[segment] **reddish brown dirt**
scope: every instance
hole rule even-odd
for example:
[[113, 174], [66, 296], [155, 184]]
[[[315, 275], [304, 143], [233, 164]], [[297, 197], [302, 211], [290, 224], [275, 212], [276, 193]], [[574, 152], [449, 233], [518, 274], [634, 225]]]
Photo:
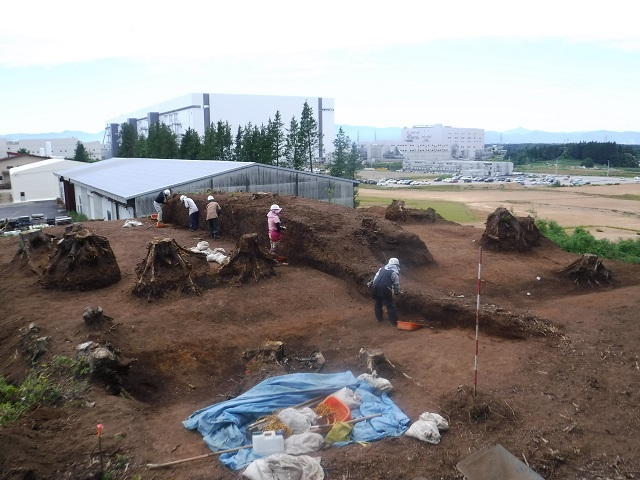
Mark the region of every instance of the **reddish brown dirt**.
[[[394, 224], [378, 209], [360, 211], [289, 197], [218, 194], [215, 199], [222, 205], [223, 240], [213, 242], [204, 232], [189, 233], [186, 212], [175, 200], [164, 216], [169, 228], [157, 229], [145, 218], [143, 227], [123, 228], [123, 221], [86, 222], [85, 227], [109, 240], [123, 277], [117, 284], [95, 291], [56, 291], [43, 289], [36, 274], [16, 259], [18, 238], [0, 238], [0, 372], [8, 381], [19, 383], [29, 370], [29, 359], [19, 351], [24, 333], [32, 321], [40, 327], [39, 335], [51, 337], [42, 362], [57, 354], [73, 356], [75, 346], [89, 339], [113, 345], [128, 359], [137, 359], [122, 382], [127, 395], [110, 396], [105, 385], [95, 382], [82, 400], [63, 406], [39, 408], [0, 430], [0, 479], [91, 478], [98, 468], [96, 423], [104, 423], [102, 442], [106, 462], [116, 478], [171, 479], [238, 479], [213, 457], [186, 463], [167, 470], [147, 470], [145, 464], [166, 462], [209, 453], [199, 434], [185, 430], [180, 423], [196, 410], [241, 394], [267, 376], [308, 369], [294, 361], [289, 369], [274, 365], [246, 366], [242, 352], [258, 348], [265, 340], [283, 340], [286, 354], [303, 357], [319, 349], [327, 360], [323, 373], [350, 370], [357, 375], [366, 371], [365, 359], [357, 357], [360, 348], [381, 348], [398, 370], [382, 372], [395, 385], [390, 397], [414, 421], [423, 411], [438, 412], [450, 421], [450, 429], [436, 446], [410, 438], [385, 439], [366, 446], [354, 445], [320, 452], [327, 479], [463, 478], [454, 465], [483, 446], [500, 443], [546, 478], [561, 479], [640, 477], [640, 370], [637, 348], [640, 344], [639, 307], [640, 267], [604, 261], [615, 277], [610, 287], [582, 287], [557, 273], [579, 257], [562, 251], [546, 240], [527, 253], [483, 251], [477, 403], [472, 400], [479, 242], [484, 230], [441, 222]], [[255, 232], [266, 247], [266, 212], [274, 201], [283, 206], [284, 250], [290, 265], [275, 267], [276, 276], [244, 284], [234, 282], [204, 289], [200, 295], [174, 295], [151, 302], [131, 294], [137, 278], [135, 268], [144, 259], [151, 239], [171, 237], [181, 246], [194, 247], [201, 238], [231, 251], [242, 234]], [[403, 294], [397, 301], [401, 319], [425, 324], [425, 328], [410, 332], [393, 329], [388, 323], [376, 324], [365, 284], [389, 256], [400, 257]], [[86, 306], [101, 306], [114, 323], [109, 329], [95, 332], [85, 325], [81, 316]], [[375, 218], [375, 228], [363, 228], [362, 218]], [[63, 226], [46, 230], [61, 238]], [[210, 263], [212, 276], [220, 266]], [[128, 468], [114, 469], [118, 460]], [[194, 198], [204, 207], [205, 196]]]

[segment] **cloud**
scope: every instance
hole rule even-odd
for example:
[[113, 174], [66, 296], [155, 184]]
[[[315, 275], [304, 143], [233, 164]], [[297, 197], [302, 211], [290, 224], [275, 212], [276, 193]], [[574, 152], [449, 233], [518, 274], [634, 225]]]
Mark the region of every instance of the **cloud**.
[[607, 42], [614, 48], [638, 48], [640, 37], [628, 0], [611, 0], [602, 8], [591, 8], [587, 5], [545, 0], [527, 4], [503, 0], [443, 2], [438, 3], [413, 0], [387, 5], [382, 9], [362, 0], [341, 1], [335, 0], [307, 4], [294, 0], [245, 0], [241, 2], [203, 2], [196, 0], [184, 0], [170, 7], [151, 0], [113, 0], [98, 10], [89, 9], [85, 0], [33, 1], [11, 2], [3, 6], [3, 17], [8, 19], [0, 30], [0, 64], [9, 67], [62, 64], [112, 58], [142, 59], [147, 58], [177, 58], [207, 61], [214, 58], [258, 54], [288, 54], [392, 45], [416, 45], [439, 40], [485, 38], [544, 38]]

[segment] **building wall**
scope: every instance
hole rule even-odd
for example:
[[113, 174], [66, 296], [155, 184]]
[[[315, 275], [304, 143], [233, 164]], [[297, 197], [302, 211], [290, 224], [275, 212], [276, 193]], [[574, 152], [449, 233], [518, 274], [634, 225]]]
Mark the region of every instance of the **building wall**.
[[408, 159], [403, 162], [403, 169], [407, 171], [422, 172], [430, 172], [452, 174], [452, 173], [465, 175], [480, 176], [510, 175], [513, 171], [513, 162], [507, 162], [469, 161], [454, 160], [430, 159], [418, 158], [420, 159]]
[[110, 198], [91, 191], [87, 187], [76, 184], [75, 189], [76, 212], [84, 214], [91, 220], [104, 220], [127, 219], [134, 218], [134, 207], [124, 205]]
[[[0, 137], [0, 155], [5, 156], [6, 152], [17, 152], [20, 148], [25, 148], [34, 155], [40, 155], [44, 157], [73, 158], [76, 150], [78, 139], [74, 137], [67, 138], [9, 140]], [[101, 160], [103, 144], [98, 141], [92, 141], [90, 142], [82, 142], [90, 157], [94, 160]]]
[[154, 105], [108, 120], [106, 125], [104, 158], [111, 158], [113, 149], [111, 142], [111, 124], [121, 125], [135, 118], [138, 132], [148, 136], [150, 113], [158, 113], [158, 120], [169, 127], [180, 137], [189, 128], [195, 129], [201, 137], [209, 123], [229, 122], [234, 138], [239, 126], [244, 127], [249, 123], [259, 126], [268, 124], [269, 119], [273, 120], [277, 111], [279, 111], [284, 128], [288, 128], [293, 116], [299, 123], [304, 102], [307, 101], [312, 110], [318, 125], [322, 127], [323, 136], [322, 151], [325, 159], [334, 150], [333, 141], [335, 136], [334, 107], [334, 98], [228, 94], [194, 93]]
[[68, 168], [73, 168], [79, 165], [83, 165], [82, 163], [66, 160], [46, 160], [25, 166], [29, 168], [14, 168], [10, 170], [12, 197], [14, 202], [29, 201], [48, 200], [62, 198], [61, 185], [57, 176], [53, 175], [53, 171]]
[[42, 157], [30, 155], [21, 155], [17, 156], [12, 156], [0, 159], [0, 186], [3, 188], [11, 188], [11, 183], [10, 170], [17, 167], [32, 164], [46, 159], [46, 157]]

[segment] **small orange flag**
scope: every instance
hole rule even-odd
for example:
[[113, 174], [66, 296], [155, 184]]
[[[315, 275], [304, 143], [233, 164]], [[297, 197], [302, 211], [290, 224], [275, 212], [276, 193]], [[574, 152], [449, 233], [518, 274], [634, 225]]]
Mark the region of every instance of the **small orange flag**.
[[103, 431], [104, 425], [102, 423], [98, 423], [97, 426], [97, 434], [99, 438], [101, 435], [102, 429]]

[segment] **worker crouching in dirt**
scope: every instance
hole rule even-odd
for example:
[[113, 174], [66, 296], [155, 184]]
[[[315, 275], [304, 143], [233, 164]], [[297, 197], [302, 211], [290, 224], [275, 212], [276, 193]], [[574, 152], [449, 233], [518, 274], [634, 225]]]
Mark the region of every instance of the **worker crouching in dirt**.
[[190, 231], [194, 232], [198, 229], [199, 217], [199, 210], [194, 201], [190, 198], [184, 195], [180, 196], [180, 200], [183, 204], [188, 210], [190, 219]]
[[393, 294], [401, 294], [399, 279], [399, 260], [396, 258], [390, 258], [386, 266], [379, 269], [372, 282], [372, 293], [375, 300], [374, 312], [378, 322], [383, 322], [383, 304], [387, 309], [388, 317], [393, 326], [397, 326], [398, 318], [393, 298]]
[[268, 225], [268, 230], [270, 242], [270, 253], [280, 256], [280, 244], [282, 237], [282, 231], [287, 228], [281, 225], [279, 215], [282, 209], [276, 204], [271, 205], [270, 210], [267, 215]]

